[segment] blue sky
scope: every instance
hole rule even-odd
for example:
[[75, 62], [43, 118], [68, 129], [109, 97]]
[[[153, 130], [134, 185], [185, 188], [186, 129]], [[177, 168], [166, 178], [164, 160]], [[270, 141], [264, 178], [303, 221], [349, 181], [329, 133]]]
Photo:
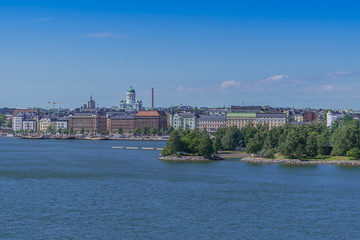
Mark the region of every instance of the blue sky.
[[118, 106], [121, 99], [125, 98], [126, 91], [131, 84], [146, 107], [151, 105], [151, 86], [156, 90], [155, 102], [157, 106], [183, 105], [204, 106], [240, 105], [244, 101], [246, 105], [259, 105], [359, 109], [360, 95], [360, 19], [359, 14], [360, 2], [356, 1], [156, 1], [67, 1], [39, 1], [1, 0], [0, 5], [0, 81], [1, 87], [0, 106], [19, 107], [50, 107], [47, 101], [64, 101], [71, 102], [61, 107], [77, 107], [85, 103], [91, 93], [99, 106]]

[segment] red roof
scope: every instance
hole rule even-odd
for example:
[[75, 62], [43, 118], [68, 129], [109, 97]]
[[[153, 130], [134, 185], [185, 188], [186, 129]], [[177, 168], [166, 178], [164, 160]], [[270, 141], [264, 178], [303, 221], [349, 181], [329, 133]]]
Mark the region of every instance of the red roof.
[[140, 111], [134, 116], [138, 116], [151, 117], [156, 117], [160, 116], [159, 112], [157, 111]]

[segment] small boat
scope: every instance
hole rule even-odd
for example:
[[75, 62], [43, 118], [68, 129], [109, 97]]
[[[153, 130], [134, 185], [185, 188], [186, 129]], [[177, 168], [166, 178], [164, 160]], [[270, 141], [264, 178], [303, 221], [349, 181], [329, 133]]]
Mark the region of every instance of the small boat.
[[108, 140], [109, 138], [108, 137], [98, 136], [88, 136], [90, 137], [85, 137], [86, 140]]
[[71, 136], [63, 135], [61, 136], [55, 136], [55, 139], [63, 140], [76, 139], [75, 136]]
[[41, 135], [28, 135], [26, 136], [26, 135], [18, 138], [27, 139], [43, 139], [45, 138]]

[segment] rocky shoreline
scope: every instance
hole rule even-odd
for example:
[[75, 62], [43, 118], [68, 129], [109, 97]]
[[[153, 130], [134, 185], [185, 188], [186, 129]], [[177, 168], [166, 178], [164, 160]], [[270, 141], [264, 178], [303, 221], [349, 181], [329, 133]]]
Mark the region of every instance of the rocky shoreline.
[[158, 159], [161, 160], [177, 162], [208, 162], [220, 160], [224, 160], [223, 158], [216, 156], [211, 157], [197, 156], [181, 156], [172, 155], [168, 156], [163, 156]]
[[241, 158], [240, 160], [241, 162], [245, 162], [257, 164], [271, 164], [292, 165], [332, 165], [353, 166], [360, 166], [360, 161], [352, 160], [345, 161], [343, 160], [336, 160], [326, 161], [322, 160], [316, 161], [305, 160], [285, 159], [273, 159], [255, 158], [251, 158], [247, 157], [245, 158]]

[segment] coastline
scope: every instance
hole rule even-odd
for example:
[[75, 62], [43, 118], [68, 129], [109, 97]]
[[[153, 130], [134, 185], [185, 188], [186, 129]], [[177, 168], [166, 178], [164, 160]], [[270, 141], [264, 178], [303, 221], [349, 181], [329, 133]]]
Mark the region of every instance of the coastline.
[[315, 161], [313, 160], [307, 160], [287, 159], [267, 159], [263, 158], [245, 157], [247, 158], [242, 158], [238, 161], [256, 164], [270, 164], [291, 165], [332, 165], [353, 166], [360, 166], [360, 161], [358, 160], [328, 160], [330, 161], [322, 160]]
[[182, 156], [171, 155], [167, 156], [163, 156], [158, 159], [160, 160], [176, 162], [209, 162], [221, 160], [225, 160], [224, 159], [218, 156], [211, 157], [199, 156]]
[[225, 159], [239, 159], [239, 161], [244, 162], [256, 164], [270, 164], [291, 165], [313, 165], [311, 166], [318, 165], [332, 165], [353, 166], [360, 166], [360, 160], [309, 160], [287, 159], [270, 159], [259, 157], [254, 157], [247, 153], [221, 153], [217, 155]]
[[[107, 137], [109, 136], [101, 137], [97, 137], [91, 138], [91, 136], [81, 136], [77, 135], [61, 136], [54, 135], [50, 136], [40, 136], [34, 135], [26, 137], [18, 135], [14, 135], [16, 136], [11, 136], [12, 137], [22, 139], [28, 139], [33, 140], [38, 139], [45, 140], [49, 139], [54, 140], [89, 140], [98, 141], [105, 140], [126, 141], [168, 141], [168, 138], [160, 137], [150, 137], [146, 136], [142, 137]], [[9, 138], [10, 136], [0, 136], [5, 138], [5, 137]]]

